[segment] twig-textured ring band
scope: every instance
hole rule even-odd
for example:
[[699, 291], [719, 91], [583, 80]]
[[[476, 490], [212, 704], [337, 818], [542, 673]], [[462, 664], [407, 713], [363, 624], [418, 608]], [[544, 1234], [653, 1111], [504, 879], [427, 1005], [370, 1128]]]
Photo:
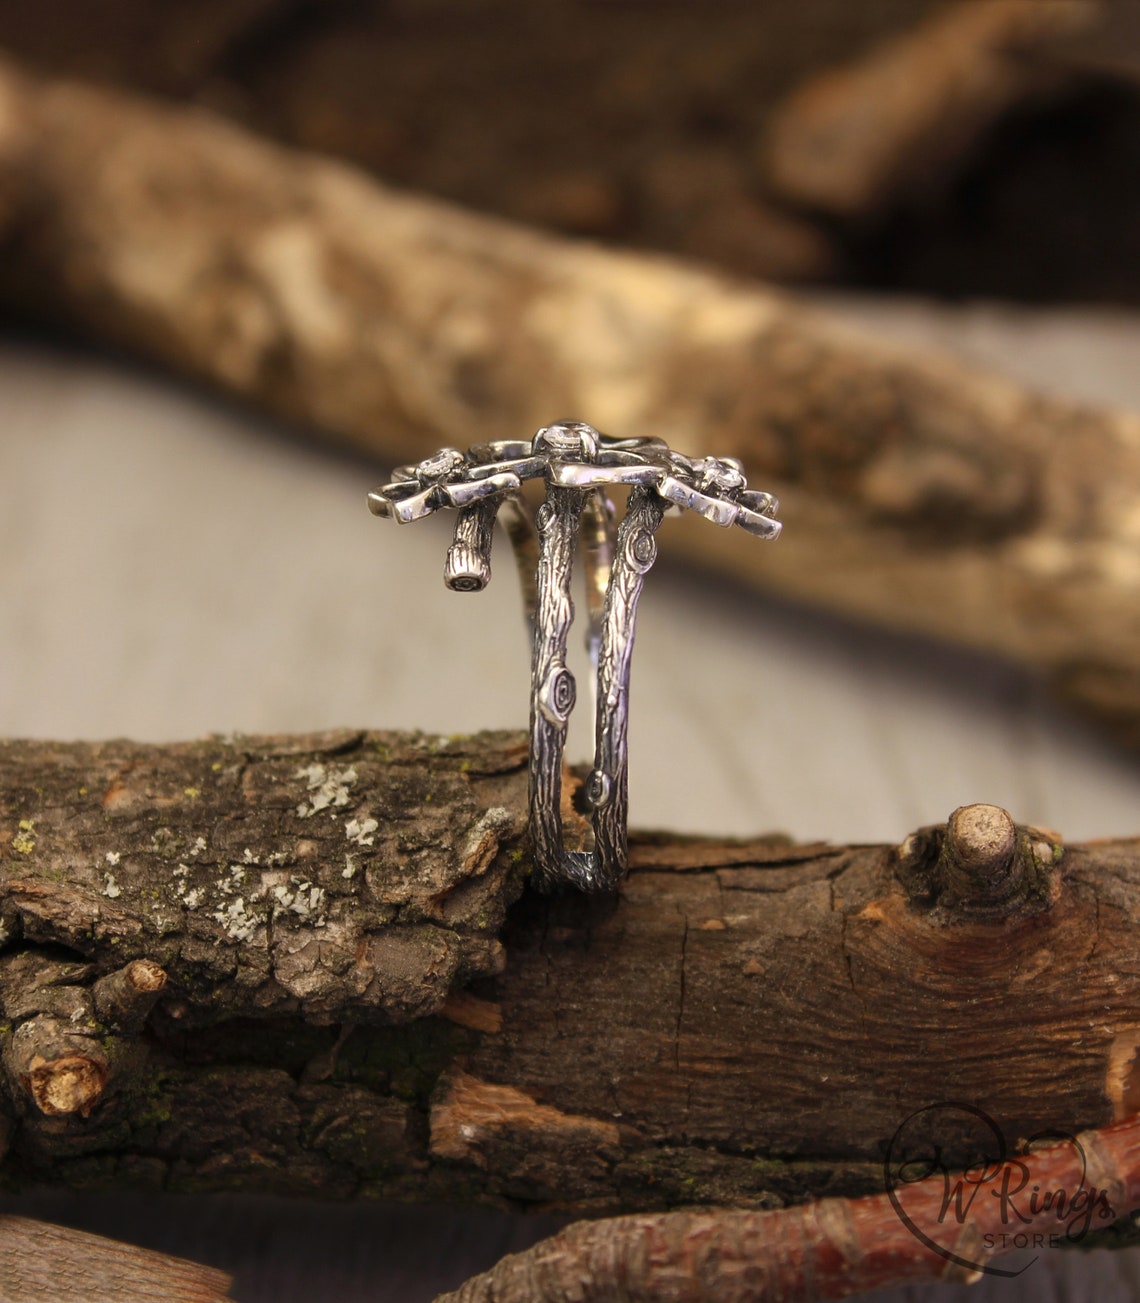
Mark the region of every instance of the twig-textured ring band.
[[[392, 482], [368, 494], [372, 513], [407, 524], [444, 507], [458, 509], [454, 541], [447, 555], [445, 583], [456, 591], [479, 591], [489, 582], [492, 533], [496, 518], [502, 518], [515, 549], [532, 639], [529, 816], [537, 885], [547, 888], [565, 882], [590, 891], [614, 889], [627, 869], [627, 747], [629, 679], [637, 606], [643, 580], [656, 558], [655, 534], [666, 512], [689, 509], [724, 527], [735, 525], [760, 538], [775, 539], [782, 528], [774, 516], [779, 504], [771, 494], [748, 489], [740, 462], [727, 458], [688, 459], [654, 438], [613, 439], [580, 422], [561, 422], [540, 429], [532, 441], [499, 441], [473, 446], [466, 454], [447, 447], [416, 466], [396, 469]], [[571, 591], [573, 561], [580, 546], [584, 558], [589, 616], [588, 646], [595, 675], [595, 758], [585, 793], [592, 813], [593, 847], [576, 851], [565, 848], [560, 810], [563, 757], [568, 722], [576, 700], [576, 685], [565, 661], [574, 610]], [[547, 497], [533, 518], [521, 491], [525, 480], [544, 479]], [[610, 488], [629, 488], [627, 511], [615, 534]]]

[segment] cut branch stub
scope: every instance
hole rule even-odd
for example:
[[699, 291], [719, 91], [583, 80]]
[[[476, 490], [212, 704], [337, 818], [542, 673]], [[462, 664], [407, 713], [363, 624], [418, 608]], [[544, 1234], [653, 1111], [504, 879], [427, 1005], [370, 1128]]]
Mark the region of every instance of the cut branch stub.
[[86, 1054], [77, 1054], [46, 1061], [37, 1057], [32, 1060], [28, 1088], [35, 1103], [45, 1115], [59, 1115], [76, 1114], [86, 1118], [102, 1097], [106, 1081], [106, 1065]]
[[87, 1118], [103, 1096], [109, 1073], [108, 1062], [97, 1040], [90, 1036], [73, 1032], [65, 1023], [49, 1015], [41, 1015], [21, 1023], [12, 1036], [6, 1054], [9, 1075], [42, 1113], [49, 1116], [77, 1114]]
[[956, 808], [945, 825], [926, 827], [910, 835], [896, 851], [896, 871], [912, 902], [944, 923], [958, 919], [994, 920], [1028, 916], [1046, 910], [1058, 900], [1060, 892], [1059, 862], [1064, 852], [1060, 837], [1052, 832], [1017, 825], [1007, 811], [991, 804], [975, 804]]
[[92, 965], [48, 958], [33, 949], [4, 956], [0, 963], [0, 1015], [10, 1021], [8, 1035], [0, 1038], [4, 1068], [14, 1099], [30, 1101], [40, 1113], [50, 1116], [77, 1114], [86, 1118], [103, 1097], [110, 1073], [107, 1055], [86, 982], [92, 977]]
[[122, 1031], [139, 1031], [166, 984], [166, 970], [152, 959], [132, 959], [130, 963], [97, 981], [94, 988], [95, 1011], [103, 1021]]

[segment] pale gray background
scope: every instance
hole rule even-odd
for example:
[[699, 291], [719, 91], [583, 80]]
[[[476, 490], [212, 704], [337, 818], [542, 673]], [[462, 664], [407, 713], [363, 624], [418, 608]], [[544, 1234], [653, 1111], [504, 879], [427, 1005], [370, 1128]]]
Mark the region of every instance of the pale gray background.
[[[442, 732], [526, 724], [528, 669], [518, 592], [503, 550], [496, 581], [478, 597], [447, 593], [441, 576], [448, 526], [436, 520], [402, 531], [368, 516], [363, 495], [379, 476], [367, 462], [320, 447], [173, 381], [65, 346], [9, 336], [0, 347], [0, 734], [175, 739], [216, 731], [287, 731], [343, 725], [416, 727]], [[893, 840], [969, 801], [992, 800], [1072, 838], [1140, 832], [1140, 762], [1050, 702], [1040, 685], [1012, 667], [968, 653], [857, 628], [669, 564], [669, 532], [702, 522], [667, 522], [641, 609], [632, 701], [631, 816], [635, 825], [740, 834], [779, 828], [806, 839]], [[48, 1194], [0, 1203], [200, 1259], [237, 1273], [236, 1298], [249, 1302], [329, 1299], [418, 1303], [556, 1225], [482, 1212], [292, 1204], [285, 1201]], [[882, 333], [936, 342], [1054, 392], [1140, 408], [1140, 316], [1096, 311], [1033, 312], [981, 305], [960, 308], [830, 297], [831, 306]], [[1140, 1256], [1047, 1253], [1017, 1284], [987, 1279], [967, 1298], [1132, 1299], [1140, 1282]], [[883, 1293], [881, 1299], [957, 1299], [960, 1288]]]

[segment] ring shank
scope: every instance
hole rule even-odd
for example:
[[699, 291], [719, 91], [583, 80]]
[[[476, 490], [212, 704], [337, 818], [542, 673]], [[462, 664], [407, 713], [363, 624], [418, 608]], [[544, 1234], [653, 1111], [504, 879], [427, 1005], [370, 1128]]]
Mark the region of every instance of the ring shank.
[[574, 611], [570, 587], [583, 503], [582, 495], [575, 490], [551, 486], [537, 518], [540, 553], [536, 576], [537, 588], [532, 653], [532, 686], [530, 720], [531, 747], [529, 804], [536, 882], [550, 888], [566, 875], [577, 882], [582, 866], [568, 863], [563, 848], [561, 809], [562, 767], [568, 721], [575, 699], [574, 680], [566, 665], [568, 637]]
[[[628, 762], [628, 694], [637, 605], [643, 580], [655, 557], [653, 537], [664, 516], [664, 504], [647, 489], [635, 485], [615, 542], [613, 504], [603, 489], [551, 486], [535, 522], [518, 494], [480, 500], [460, 510], [444, 574], [448, 586], [458, 591], [478, 591], [489, 581], [492, 534], [496, 515], [501, 514], [516, 554], [532, 641], [530, 820], [537, 883], [548, 888], [565, 881], [591, 891], [615, 889], [624, 875], [627, 858]], [[571, 589], [576, 551], [583, 553], [589, 622], [587, 635], [595, 725], [594, 765], [585, 793], [592, 809], [593, 848], [575, 851], [565, 849], [561, 810], [562, 772], [569, 717], [576, 700], [576, 685], [565, 661], [575, 609]]]
[[615, 889], [625, 872], [628, 856], [627, 818], [628, 808], [628, 706], [630, 671], [638, 603], [644, 578], [657, 556], [654, 536], [664, 517], [664, 505], [649, 491], [636, 487], [631, 493], [628, 509], [619, 530], [611, 577], [607, 587], [598, 667], [594, 766], [586, 792], [593, 811], [595, 889]]
[[[591, 891], [615, 889], [624, 875], [627, 858], [628, 760], [627, 756], [629, 679], [637, 606], [644, 577], [656, 556], [653, 536], [663, 519], [664, 507], [651, 492], [635, 486], [614, 546], [613, 508], [605, 492], [552, 486], [538, 516], [539, 551], [532, 637], [530, 820], [537, 883], [548, 888], [565, 881]], [[594, 674], [595, 752], [586, 796], [592, 808], [593, 848], [573, 852], [565, 849], [561, 809], [562, 771], [569, 716], [577, 694], [566, 660], [569, 632], [575, 611], [571, 591], [574, 555], [580, 546], [584, 556], [590, 623], [588, 642]]]

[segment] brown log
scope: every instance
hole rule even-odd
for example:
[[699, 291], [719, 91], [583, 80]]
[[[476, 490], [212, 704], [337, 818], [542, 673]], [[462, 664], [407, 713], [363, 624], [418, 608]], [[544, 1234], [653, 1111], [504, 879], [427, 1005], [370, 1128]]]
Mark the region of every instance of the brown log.
[[1013, 109], [1045, 100], [1069, 88], [1072, 79], [1048, 57], [1062, 39], [1098, 26], [1106, 18], [1106, 8], [1095, 0], [958, 0], [903, 36], [892, 36], [856, 63], [812, 77], [772, 114], [764, 140], [767, 179], [775, 192], [784, 198], [847, 220], [870, 218], [889, 206], [946, 188], [987, 132]]
[[575, 415], [621, 434], [661, 434], [688, 451], [740, 455], [756, 483], [783, 491], [787, 529], [779, 548], [762, 549], [693, 521], [678, 531], [677, 548], [743, 577], [850, 614], [986, 648], [1037, 669], [1133, 743], [1140, 739], [1140, 420], [1045, 399], [958, 364], [873, 343], [757, 285], [733, 284], [673, 263], [557, 240], [387, 190], [340, 164], [266, 144], [202, 112], [172, 109], [82, 86], [31, 79], [0, 69], [0, 302], [73, 324], [394, 463], [452, 443], [527, 433], [556, 416]]
[[106, 1238], [13, 1215], [0, 1215], [0, 1297], [7, 1303], [134, 1303], [160, 1300], [164, 1303], [220, 1303], [229, 1298], [230, 1277], [221, 1271], [173, 1257], [124, 1244]]
[[[8, 1182], [154, 1184], [170, 1189], [255, 1189], [334, 1197], [450, 1198], [593, 1213], [715, 1203], [766, 1208], [817, 1196], [881, 1191], [881, 1144], [914, 1109], [947, 1099], [981, 1106], [1011, 1140], [1045, 1129], [1102, 1125], [1140, 1099], [1133, 1062], [1140, 1039], [1140, 841], [1065, 845], [1056, 833], [1020, 826], [994, 807], [970, 807], [894, 846], [793, 846], [780, 837], [741, 842], [635, 835], [632, 872], [620, 896], [537, 895], [527, 889], [525, 743], [514, 733], [458, 738], [349, 732], [297, 738], [219, 738], [173, 746], [9, 742], [0, 747], [0, 1109]], [[167, 977], [143, 1026], [105, 997], [138, 964]], [[34, 1053], [48, 1069], [69, 1057], [89, 1063], [99, 1090], [77, 1090], [75, 1063], [57, 1066], [59, 1091], [37, 1090], [27, 1067]]]
[[1124, 1217], [1140, 1205], [1140, 1120], [1134, 1118], [969, 1174], [963, 1200], [946, 1199], [955, 1179], [942, 1172], [875, 1197], [826, 1200], [783, 1211], [669, 1213], [574, 1224], [547, 1241], [507, 1258], [435, 1303], [809, 1303], [922, 1280], [972, 1283], [988, 1272], [1009, 1279], [1025, 1271], [992, 1265], [1018, 1247], [1052, 1248], [1081, 1243], [1099, 1220]]

